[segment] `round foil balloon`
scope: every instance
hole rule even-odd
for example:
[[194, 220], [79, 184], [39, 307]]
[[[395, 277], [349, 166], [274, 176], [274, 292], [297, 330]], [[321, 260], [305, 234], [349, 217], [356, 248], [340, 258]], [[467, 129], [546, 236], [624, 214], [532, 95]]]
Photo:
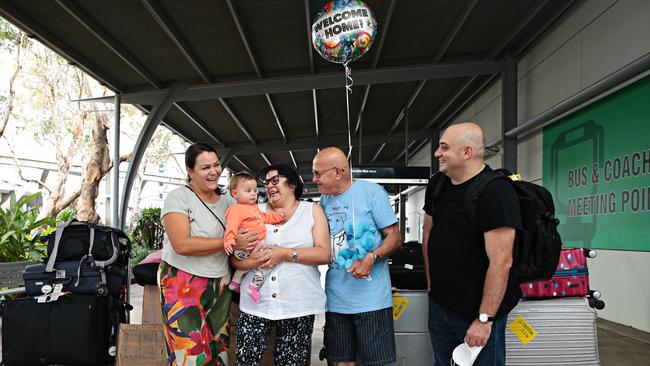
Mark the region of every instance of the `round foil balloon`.
[[356, 60], [367, 52], [375, 39], [377, 32], [377, 23], [370, 9], [365, 3], [359, 0], [337, 0], [326, 3], [312, 24], [312, 45], [325, 60], [340, 63], [346, 63]]

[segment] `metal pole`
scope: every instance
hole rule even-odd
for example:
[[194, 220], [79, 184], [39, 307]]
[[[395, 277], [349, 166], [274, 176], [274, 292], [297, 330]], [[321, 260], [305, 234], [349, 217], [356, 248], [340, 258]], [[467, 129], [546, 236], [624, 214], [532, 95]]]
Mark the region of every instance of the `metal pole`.
[[120, 215], [119, 208], [119, 178], [120, 156], [120, 125], [121, 99], [118, 93], [114, 98], [114, 118], [112, 139], [113, 151], [113, 170], [111, 176], [111, 220], [111, 225], [118, 228]]
[[431, 175], [439, 171], [439, 163], [438, 159], [434, 155], [438, 147], [440, 138], [440, 131], [438, 127], [432, 129], [432, 137], [430, 140], [430, 144], [431, 152], [430, 156], [431, 160], [430, 163], [431, 171]]
[[503, 167], [511, 171], [516, 173], [517, 169], [517, 138], [507, 137], [506, 133], [517, 126], [517, 60], [507, 52], [503, 61], [502, 84], [502, 131], [501, 135], [503, 143]]
[[362, 125], [363, 127], [363, 118], [361, 114], [359, 117], [359, 149], [358, 147], [359, 153], [358, 164], [361, 165], [362, 163], [362, 152], [363, 146], [362, 142], [363, 130]]
[[407, 107], [405, 110], [405, 152], [404, 157], [405, 155], [405, 161], [404, 165], [408, 167], [408, 150], [409, 138], [408, 134], [409, 118], [409, 112], [410, 108]]
[[[405, 194], [400, 194], [399, 197], [399, 216], [400, 214], [399, 225], [400, 231], [402, 234], [402, 240], [406, 242], [406, 209], [407, 195]], [[400, 186], [400, 193], [402, 190], [402, 186]]]

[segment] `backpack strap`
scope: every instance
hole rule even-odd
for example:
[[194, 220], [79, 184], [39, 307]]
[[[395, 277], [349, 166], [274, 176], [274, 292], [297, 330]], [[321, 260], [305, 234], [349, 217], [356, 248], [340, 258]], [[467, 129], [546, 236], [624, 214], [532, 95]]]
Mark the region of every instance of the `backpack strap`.
[[436, 210], [436, 202], [444, 184], [450, 179], [446, 175], [438, 171], [433, 175], [431, 176], [430, 180], [431, 194], [432, 204], [431, 208], [432, 214], [431, 216], [434, 217]]
[[465, 213], [471, 225], [475, 230], [479, 230], [478, 221], [478, 201], [485, 187], [491, 182], [498, 179], [506, 179], [510, 181], [504, 174], [494, 171], [486, 171], [479, 174], [470, 184], [467, 189], [465, 197]]

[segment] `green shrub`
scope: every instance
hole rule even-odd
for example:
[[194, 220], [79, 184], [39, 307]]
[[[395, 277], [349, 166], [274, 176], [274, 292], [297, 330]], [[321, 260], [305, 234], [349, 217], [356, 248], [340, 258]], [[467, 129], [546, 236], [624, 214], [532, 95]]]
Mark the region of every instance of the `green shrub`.
[[53, 218], [45, 218], [37, 221], [39, 211], [38, 208], [30, 208], [26, 205], [41, 193], [36, 193], [16, 201], [16, 197], [15, 192], [11, 192], [9, 206], [6, 210], [0, 207], [0, 262], [9, 262], [27, 260], [41, 260], [47, 253], [47, 244], [41, 242], [41, 230], [55, 224]]
[[56, 227], [61, 224], [76, 218], [77, 214], [77, 210], [71, 207], [67, 207], [59, 212], [56, 216], [54, 225], [48, 227], [42, 232], [42, 236], [50, 235], [52, 233], [56, 231]]
[[134, 256], [131, 261], [132, 265], [133, 266], [137, 265], [152, 252], [156, 250], [149, 249], [140, 245], [135, 244], [137, 245], [133, 245], [132, 249], [133, 255]]
[[134, 245], [138, 245], [151, 250], [156, 250], [162, 248], [164, 230], [161, 217], [161, 208], [144, 208], [133, 217], [130, 234], [131, 240]]

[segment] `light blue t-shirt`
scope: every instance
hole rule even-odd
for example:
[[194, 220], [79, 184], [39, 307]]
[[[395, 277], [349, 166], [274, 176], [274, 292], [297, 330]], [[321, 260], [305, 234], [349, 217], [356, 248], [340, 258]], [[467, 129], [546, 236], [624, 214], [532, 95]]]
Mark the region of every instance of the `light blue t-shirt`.
[[[377, 184], [357, 179], [349, 190], [339, 195], [321, 195], [320, 203], [328, 219], [332, 250], [332, 262], [329, 267], [326, 278], [327, 310], [331, 312], [353, 314], [384, 309], [392, 306], [391, 284], [387, 260], [383, 259], [374, 264], [371, 271], [371, 281], [364, 279], [356, 279], [344, 269], [338, 269], [334, 262], [340, 250], [348, 247], [346, 237], [345, 227], [351, 227], [347, 222], [353, 221], [353, 210], [355, 228], [364, 223], [374, 224], [378, 231], [396, 223], [397, 219], [391, 207], [386, 191]], [[381, 244], [376, 242], [375, 248]]]

